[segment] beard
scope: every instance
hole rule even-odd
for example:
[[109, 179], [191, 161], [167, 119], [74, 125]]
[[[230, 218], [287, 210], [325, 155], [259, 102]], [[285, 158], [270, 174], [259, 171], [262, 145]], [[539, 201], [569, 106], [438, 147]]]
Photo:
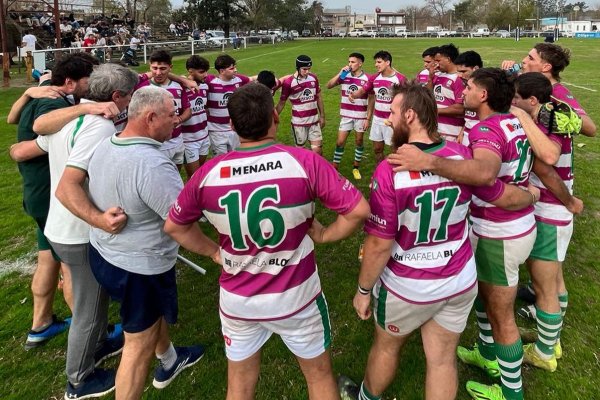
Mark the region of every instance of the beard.
[[398, 148], [407, 143], [409, 139], [409, 129], [408, 125], [405, 120], [401, 120], [398, 125], [393, 127], [392, 144], [394, 148]]

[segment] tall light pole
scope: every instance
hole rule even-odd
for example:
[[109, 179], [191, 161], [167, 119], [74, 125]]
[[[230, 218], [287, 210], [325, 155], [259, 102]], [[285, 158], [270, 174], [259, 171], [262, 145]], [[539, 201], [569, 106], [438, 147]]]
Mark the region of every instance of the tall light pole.
[[520, 0], [517, 0], [517, 17], [515, 33], [515, 39], [516, 41], [520, 41]]

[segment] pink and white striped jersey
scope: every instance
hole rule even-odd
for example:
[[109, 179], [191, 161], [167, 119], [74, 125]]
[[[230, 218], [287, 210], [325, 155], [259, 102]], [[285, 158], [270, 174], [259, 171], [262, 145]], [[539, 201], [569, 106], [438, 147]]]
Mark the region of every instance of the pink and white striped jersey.
[[222, 132], [231, 131], [230, 119], [227, 107], [228, 100], [232, 93], [238, 88], [250, 82], [250, 78], [243, 75], [235, 75], [233, 79], [226, 81], [222, 80], [217, 76], [209, 75], [205, 78], [205, 82], [208, 86], [208, 127], [209, 131], [220, 131]]
[[[174, 103], [176, 110], [176, 115], [181, 115], [186, 109], [190, 108], [190, 105], [187, 93], [186, 92], [179, 83], [170, 80], [165, 84], [159, 85], [155, 83], [149, 79], [141, 80], [136, 87], [135, 90], [139, 89], [139, 88], [152, 85], [163, 88], [173, 95]], [[173, 129], [171, 139], [174, 139], [181, 135], [182, 129], [181, 124]]]
[[208, 93], [208, 85], [203, 82], [198, 83], [198, 89], [196, 92], [186, 89], [192, 111], [192, 117], [182, 124], [182, 130], [183, 140], [185, 143], [196, 142], [204, 139], [208, 136], [207, 123], [207, 114], [206, 109]]
[[[494, 153], [501, 159], [501, 166], [497, 177], [505, 183], [526, 187], [528, 183], [533, 161], [532, 152], [526, 135], [518, 119], [510, 113], [504, 114], [497, 113], [490, 116], [473, 128], [470, 133], [471, 150], [485, 149]], [[473, 232], [480, 237], [498, 239], [511, 239], [523, 236], [535, 229], [535, 220], [533, 212], [533, 205], [518, 211], [508, 211], [495, 206], [475, 196], [471, 206], [471, 219], [473, 223]]]
[[430, 74], [428, 69], [425, 68], [417, 74], [416, 79], [417, 82], [423, 86], [424, 86], [428, 83], [429, 77]]
[[383, 76], [381, 73], [377, 75], [372, 75], [367, 88], [375, 95], [375, 99], [373, 119], [373, 124], [381, 125], [385, 125], [385, 121], [389, 118], [392, 99], [392, 89], [395, 84], [400, 84], [401, 82], [406, 81], [406, 77], [402, 74], [394, 70], [394, 73], [390, 76]]
[[[469, 229], [467, 217], [473, 192], [491, 202], [500, 197], [504, 191], [504, 186], [498, 179], [493, 187], [475, 188], [454, 182], [426, 171], [413, 171], [393, 172], [393, 166], [387, 163], [380, 163], [372, 178], [370, 203], [371, 214], [365, 225], [366, 232], [377, 237], [394, 241], [390, 256], [380, 278], [384, 286], [397, 297], [412, 303], [431, 303], [459, 295], [473, 287], [477, 280], [473, 253], [469, 238]], [[471, 151], [465, 146], [443, 140], [440, 144], [427, 145], [420, 143], [413, 143], [428, 153], [453, 160], [472, 159]]]
[[469, 135], [472, 129], [480, 122], [477, 114], [475, 111], [467, 110], [465, 108], [464, 119], [464, 123], [463, 140], [461, 144], [466, 145], [464, 146], [469, 146], [470, 142]]
[[[340, 115], [343, 117], [355, 119], [367, 119], [368, 98], [369, 94], [366, 90], [369, 84], [370, 76], [363, 72], [360, 76], [356, 77], [349, 73], [344, 80], [338, 79], [338, 82], [341, 86], [341, 92]], [[365, 88], [365, 94], [359, 98], [355, 98], [353, 104], [348, 98], [349, 95], [355, 92], [360, 88]]]
[[[552, 225], [563, 226], [567, 225], [573, 220], [573, 215], [558, 199], [550, 190], [546, 188], [537, 175], [532, 172], [530, 176], [530, 183], [540, 189], [540, 199], [536, 203], [534, 212], [536, 220]], [[560, 145], [561, 149], [560, 155], [558, 161], [552, 166], [566, 186], [571, 194], [573, 194], [573, 139], [565, 135], [548, 134], [547, 127], [538, 124], [539, 129], [548, 135], [549, 139]]]
[[[446, 108], [455, 104], [463, 104], [463, 93], [465, 86], [463, 81], [456, 72], [452, 74], [440, 72], [433, 77], [433, 91], [438, 109]], [[463, 117], [457, 117], [442, 115], [438, 115], [438, 130], [441, 135], [451, 140], [456, 138], [459, 134], [465, 122]]]
[[320, 93], [320, 88], [317, 76], [310, 72], [305, 79], [298, 79], [293, 75], [283, 80], [281, 90], [280, 101], [290, 100], [292, 112], [291, 123], [294, 126], [310, 126], [319, 122], [319, 115], [317, 103], [317, 97]]
[[316, 198], [326, 207], [339, 214], [346, 214], [354, 209], [362, 197], [359, 191], [345, 178], [339, 175], [326, 159], [307, 150], [274, 143], [269, 145], [235, 150], [209, 160], [188, 182], [170, 211], [170, 219], [177, 224], [195, 223], [203, 214], [218, 231], [223, 268], [220, 279], [220, 311], [229, 318], [255, 320], [272, 320], [284, 318], [300, 311], [322, 292], [314, 252], [314, 243], [307, 234], [314, 217]]

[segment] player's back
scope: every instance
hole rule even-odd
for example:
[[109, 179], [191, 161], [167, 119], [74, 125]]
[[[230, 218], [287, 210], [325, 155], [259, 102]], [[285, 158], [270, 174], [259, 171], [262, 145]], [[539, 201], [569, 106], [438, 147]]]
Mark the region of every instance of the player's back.
[[[533, 155], [526, 135], [518, 119], [510, 113], [504, 114], [498, 113], [489, 117], [475, 126], [470, 133], [471, 148], [475, 151], [477, 149], [485, 149], [494, 153], [501, 159], [501, 165], [497, 176], [502, 182], [519, 186], [526, 188], [529, 181], [529, 175], [533, 162]], [[533, 205], [517, 211], [509, 211], [502, 209], [475, 197], [471, 209], [474, 232], [480, 236], [501, 239], [508, 239], [522, 236], [534, 229]]]
[[307, 234], [312, 223], [315, 207], [314, 200], [318, 199], [327, 207], [342, 214], [353, 209], [360, 199], [360, 194], [345, 178], [341, 178], [323, 158], [309, 151], [279, 144], [273, 144], [266, 146], [237, 150], [208, 161], [194, 176], [192, 185], [198, 185], [197, 194], [203, 213], [219, 233], [223, 270], [220, 280], [221, 290], [221, 311], [230, 317], [249, 319], [274, 319], [293, 314], [314, 299], [321, 291], [314, 254], [314, 243]]
[[[366, 231], [375, 235], [388, 237], [394, 239], [391, 255], [381, 279], [390, 290], [398, 296], [413, 302], [423, 302], [448, 298], [471, 286], [475, 281], [474, 266], [470, 264], [473, 255], [468, 236], [467, 216], [472, 196], [472, 189], [467, 185], [456, 183], [444, 177], [425, 171], [411, 171], [393, 172], [392, 166], [386, 163], [381, 163], [375, 171], [371, 205], [372, 212]], [[423, 150], [436, 156], [457, 160], [471, 159], [470, 149], [458, 144], [444, 141], [436, 145], [416, 144]]]

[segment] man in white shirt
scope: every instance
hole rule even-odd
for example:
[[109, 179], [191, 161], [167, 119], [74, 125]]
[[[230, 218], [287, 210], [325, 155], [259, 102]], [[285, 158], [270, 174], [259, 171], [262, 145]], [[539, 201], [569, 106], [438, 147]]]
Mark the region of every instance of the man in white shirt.
[[37, 40], [36, 36], [32, 34], [29, 30], [26, 30], [24, 35], [22, 39], [22, 42], [21, 47], [26, 48], [30, 48], [35, 49], [35, 45], [37, 41]]

